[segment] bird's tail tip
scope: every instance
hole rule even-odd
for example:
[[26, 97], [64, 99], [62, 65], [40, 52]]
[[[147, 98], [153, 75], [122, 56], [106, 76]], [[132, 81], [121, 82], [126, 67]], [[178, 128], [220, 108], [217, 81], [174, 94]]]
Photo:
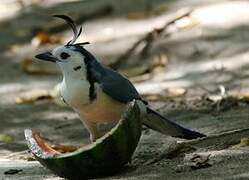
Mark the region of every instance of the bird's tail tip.
[[203, 134], [193, 130], [187, 128], [180, 125], [175, 122], [168, 119], [157, 112], [148, 107], [147, 108], [147, 119], [146, 117], [143, 121], [143, 125], [144, 124], [152, 129], [160, 132], [164, 134], [169, 135], [173, 137], [181, 138], [191, 140], [189, 139], [193, 139], [205, 137], [207, 136]]
[[200, 138], [207, 137], [205, 134], [199, 133], [199, 132], [188, 129], [183, 129], [182, 135], [180, 136], [176, 136], [179, 138], [181, 138], [188, 139], [188, 140]]

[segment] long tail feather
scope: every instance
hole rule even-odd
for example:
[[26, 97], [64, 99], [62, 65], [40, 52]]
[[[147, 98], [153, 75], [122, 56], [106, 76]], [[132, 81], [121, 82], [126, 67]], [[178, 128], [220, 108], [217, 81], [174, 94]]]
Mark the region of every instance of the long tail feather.
[[207, 136], [205, 135], [200, 133], [186, 128], [164, 117], [155, 111], [147, 107], [147, 115], [143, 120], [143, 124], [150, 128], [154, 130], [162, 133], [168, 135], [175, 137], [187, 139], [193, 139]]

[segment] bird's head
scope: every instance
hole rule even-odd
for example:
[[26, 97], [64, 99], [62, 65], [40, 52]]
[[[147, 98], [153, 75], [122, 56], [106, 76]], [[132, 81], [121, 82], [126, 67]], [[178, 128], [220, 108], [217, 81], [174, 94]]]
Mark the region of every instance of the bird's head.
[[66, 71], [79, 68], [79, 66], [86, 66], [87, 61], [89, 61], [89, 59], [92, 59], [92, 56], [83, 46], [90, 43], [88, 42], [78, 43], [74, 43], [82, 32], [82, 26], [78, 31], [74, 22], [70, 17], [63, 15], [56, 15], [53, 17], [57, 17], [62, 19], [66, 21], [72, 29], [74, 33], [73, 39], [69, 41], [66, 45], [62, 45], [57, 47], [51, 51], [49, 51], [36, 55], [35, 57], [40, 60], [53, 62], [59, 65], [62, 70], [62, 71]]

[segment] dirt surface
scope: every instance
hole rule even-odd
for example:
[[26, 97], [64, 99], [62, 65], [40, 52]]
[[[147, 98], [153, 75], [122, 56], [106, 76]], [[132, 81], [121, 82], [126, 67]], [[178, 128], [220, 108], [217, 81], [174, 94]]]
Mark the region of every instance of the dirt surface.
[[[161, 25], [178, 10], [184, 8], [194, 8], [189, 18], [169, 28], [170, 36], [162, 36], [153, 43], [148, 56], [153, 57], [161, 53], [166, 56], [167, 62], [164, 68], [150, 77], [143, 81], [131, 78], [142, 95], [148, 99], [152, 107], [173, 120], [208, 135], [206, 139], [194, 141], [185, 141], [165, 136], [151, 130], [144, 128], [141, 140], [131, 163], [123, 173], [103, 179], [228, 179], [249, 179], [248, 168], [249, 153], [247, 143], [240, 143], [241, 139], [249, 137], [248, 106], [247, 98], [241, 99], [236, 98], [243, 92], [248, 92], [249, 85], [247, 68], [249, 56], [248, 47], [249, 1], [218, 1], [196, 1], [192, 0], [182, 1], [155, 1], [150, 5], [138, 0], [133, 7], [133, 1], [125, 1], [122, 9], [116, 1], [107, 0], [100, 3], [93, 1], [63, 3], [40, 7], [33, 5], [24, 9], [15, 15], [11, 14], [0, 21], [0, 57], [1, 61], [0, 72], [0, 108], [1, 118], [0, 133], [12, 138], [8, 143], [0, 140], [0, 179], [61, 179], [44, 168], [36, 161], [30, 161], [32, 156], [28, 153], [23, 133], [24, 129], [29, 128], [38, 130], [51, 142], [61, 144], [73, 144], [82, 145], [88, 143], [88, 135], [77, 116], [70, 108], [57, 105], [48, 100], [44, 100], [29, 104], [16, 104], [15, 100], [17, 96], [30, 90], [40, 88], [52, 90], [61, 79], [61, 74], [47, 75], [38, 75], [25, 73], [21, 68], [20, 62], [25, 58], [31, 58], [37, 53], [49, 47], [36, 47], [29, 44], [35, 32], [48, 27], [55, 22], [50, 18], [50, 14], [70, 14], [74, 9], [73, 17], [83, 16], [92, 20], [84, 20], [84, 34], [79, 41], [89, 41], [93, 43], [86, 48], [93, 52], [104, 64], [111, 64], [146, 33]], [[93, 13], [100, 12], [100, 7], [112, 6], [113, 11], [99, 17], [89, 18]], [[178, 97], [167, 95], [158, 97], [159, 94], [164, 94], [170, 90], [176, 91], [180, 88], [187, 91]], [[138, 59], [139, 55], [136, 51], [129, 61], [144, 64], [143, 59]], [[70, 31], [59, 32], [65, 42], [71, 37]], [[148, 17], [144, 13], [148, 5], [157, 10]], [[21, 170], [11, 175], [5, 175], [10, 169]], [[58, 72], [52, 65], [48, 65], [54, 71]], [[134, 67], [131, 62], [128, 67]]]

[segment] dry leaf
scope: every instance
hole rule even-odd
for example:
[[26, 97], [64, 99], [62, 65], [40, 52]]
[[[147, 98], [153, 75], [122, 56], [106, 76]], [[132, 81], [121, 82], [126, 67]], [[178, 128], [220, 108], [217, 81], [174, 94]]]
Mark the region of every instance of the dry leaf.
[[14, 141], [14, 138], [11, 136], [7, 134], [2, 134], [4, 133], [0, 134], [0, 142], [9, 143]]
[[237, 96], [239, 99], [248, 100], [249, 100], [249, 92], [242, 92], [237, 95]]
[[170, 97], [177, 97], [185, 95], [187, 92], [187, 90], [183, 88], [179, 88], [181, 87], [177, 88], [170, 88], [166, 90], [166, 94]]
[[54, 35], [51, 35], [45, 32], [38, 32], [36, 36], [32, 39], [31, 44], [36, 47], [46, 44], [53, 44], [62, 43], [62, 39], [58, 36]]
[[57, 74], [58, 72], [59, 71], [55, 68], [45, 63], [39, 62], [38, 61], [36, 62], [32, 59], [28, 58], [24, 58], [26, 59], [23, 59], [20, 63], [21, 70], [27, 73], [32, 74]]
[[60, 84], [58, 84], [52, 89], [36, 89], [28, 91], [16, 97], [16, 103], [19, 104], [35, 103], [37, 101], [45, 100], [49, 100], [55, 104], [59, 106], [63, 106], [63, 107], [67, 106], [63, 101], [61, 98], [59, 90], [60, 86]]
[[24, 93], [17, 97], [16, 96], [16, 100], [15, 100], [17, 104], [32, 103], [36, 102], [35, 101], [47, 99], [51, 100], [53, 98], [48, 90], [42, 89], [35, 89]]
[[235, 149], [243, 147], [249, 146], [249, 138], [247, 137], [243, 137], [242, 139], [241, 137], [240, 143], [232, 146], [232, 147], [230, 148]]

